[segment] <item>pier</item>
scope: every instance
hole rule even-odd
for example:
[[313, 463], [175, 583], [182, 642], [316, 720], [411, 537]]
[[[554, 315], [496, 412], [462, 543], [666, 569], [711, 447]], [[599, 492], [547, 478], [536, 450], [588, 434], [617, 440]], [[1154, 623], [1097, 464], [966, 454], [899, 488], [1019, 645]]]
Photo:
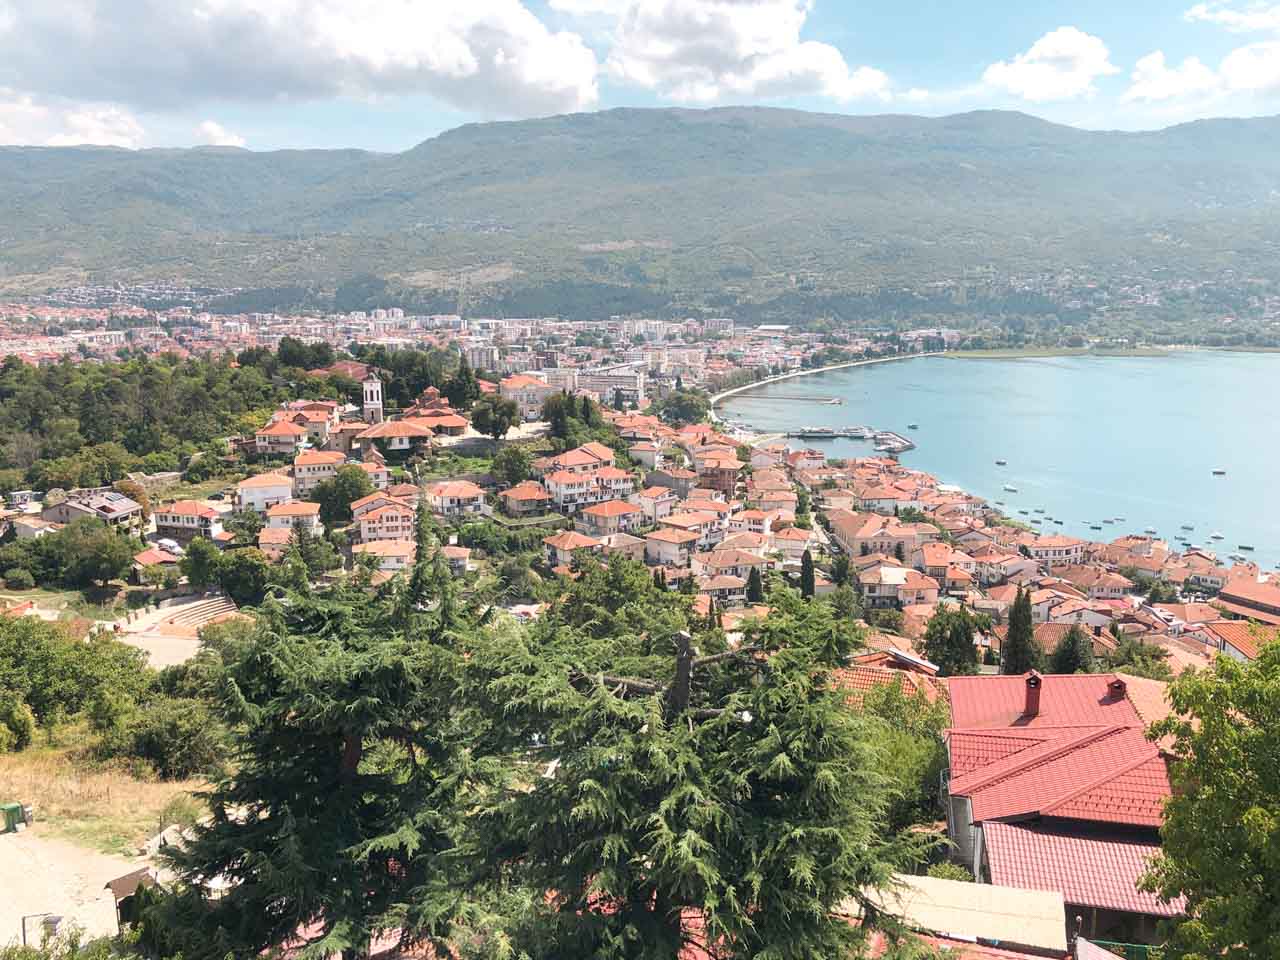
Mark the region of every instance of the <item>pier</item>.
[[785, 433], [785, 437], [807, 440], [825, 440], [844, 439], [873, 440], [877, 451], [894, 455], [914, 449], [916, 445], [913, 441], [894, 431], [880, 431], [868, 426], [856, 426], [845, 428], [809, 427]]
[[873, 438], [875, 434], [874, 428], [863, 426], [845, 428], [808, 427], [786, 433], [787, 438], [794, 438], [811, 440], [832, 439], [857, 439], [864, 440]]
[[837, 397], [811, 396], [803, 395], [771, 395], [757, 399], [772, 401], [777, 400], [811, 402], [827, 405], [843, 405], [844, 399]]

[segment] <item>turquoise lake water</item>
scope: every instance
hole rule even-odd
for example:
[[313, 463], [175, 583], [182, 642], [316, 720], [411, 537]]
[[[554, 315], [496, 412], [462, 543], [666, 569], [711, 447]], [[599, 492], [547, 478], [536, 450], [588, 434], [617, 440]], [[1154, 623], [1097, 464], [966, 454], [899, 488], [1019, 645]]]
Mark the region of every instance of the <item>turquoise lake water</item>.
[[[1238, 551], [1267, 568], [1280, 563], [1280, 510], [1274, 501], [1280, 490], [1280, 354], [1189, 352], [1154, 358], [1063, 358], [988, 360], [930, 357], [830, 371], [766, 385], [728, 399], [718, 412], [763, 432], [783, 432], [809, 426], [838, 427], [867, 425], [904, 434], [919, 445], [901, 461], [991, 501], [1004, 501], [1004, 512], [1017, 520], [1043, 519], [1039, 528], [1102, 541], [1151, 527], [1177, 548], [1177, 536], [1212, 549], [1222, 558]], [[874, 455], [869, 441], [794, 441], [839, 457]], [[780, 398], [800, 395], [843, 398], [841, 406]], [[1125, 518], [1092, 531], [1105, 519]], [[1254, 546], [1252, 553], [1237, 550], [1241, 544]], [[1059, 527], [1043, 517], [1064, 520]]]

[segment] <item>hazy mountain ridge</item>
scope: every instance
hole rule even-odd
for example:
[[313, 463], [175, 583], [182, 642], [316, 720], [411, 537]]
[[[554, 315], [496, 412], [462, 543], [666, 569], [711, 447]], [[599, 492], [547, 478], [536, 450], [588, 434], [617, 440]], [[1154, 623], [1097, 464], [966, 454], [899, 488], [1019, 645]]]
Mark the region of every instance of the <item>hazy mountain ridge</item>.
[[254, 152], [232, 149], [126, 151], [107, 148], [0, 148], [0, 282], [34, 284], [78, 277], [102, 281], [171, 277], [239, 285], [303, 284], [330, 287], [367, 272], [448, 286], [439, 276], [503, 265], [499, 286], [516, 287], [556, 280], [638, 286], [681, 300], [724, 287], [745, 298], [770, 296], [800, 283], [821, 290], [948, 276], [977, 267], [1012, 274], [1075, 266], [1097, 269], [1274, 272], [1280, 187], [1280, 118], [1201, 121], [1146, 133], [1087, 132], [1019, 114], [987, 111], [934, 119], [905, 116], [854, 117], [757, 108], [726, 108], [712, 111], [624, 109], [527, 121], [465, 125], [396, 155], [351, 150]]

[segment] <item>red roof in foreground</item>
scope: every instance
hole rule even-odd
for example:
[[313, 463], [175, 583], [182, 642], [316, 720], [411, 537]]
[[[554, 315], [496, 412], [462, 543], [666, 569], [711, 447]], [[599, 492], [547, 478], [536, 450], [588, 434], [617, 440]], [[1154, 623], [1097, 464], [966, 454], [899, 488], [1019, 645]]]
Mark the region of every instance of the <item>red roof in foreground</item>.
[[[990, 739], [985, 731], [953, 731], [948, 741], [954, 764], [950, 794], [970, 797], [973, 822], [1035, 814], [1107, 823], [1157, 827], [1162, 823], [1163, 802], [1172, 794], [1165, 762], [1156, 746], [1146, 740], [1141, 727], [1094, 727], [1065, 730], [1039, 741], [1002, 730]], [[966, 770], [959, 777], [953, 773], [956, 769]]]
[[1185, 899], [1163, 904], [1152, 894], [1139, 891], [1136, 886], [1150, 859], [1160, 850], [1157, 844], [1094, 835], [992, 822], [983, 825], [986, 852], [990, 865], [992, 883], [998, 885], [1061, 892], [1068, 904], [1163, 916], [1179, 916], [1185, 911]]

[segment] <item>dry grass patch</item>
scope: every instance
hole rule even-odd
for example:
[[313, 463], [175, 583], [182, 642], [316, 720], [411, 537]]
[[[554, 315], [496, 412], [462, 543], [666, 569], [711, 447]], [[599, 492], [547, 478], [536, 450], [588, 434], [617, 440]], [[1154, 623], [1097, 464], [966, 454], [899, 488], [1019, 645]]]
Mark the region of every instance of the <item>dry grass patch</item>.
[[117, 767], [93, 765], [77, 760], [75, 748], [64, 746], [34, 746], [20, 753], [0, 756], [0, 799], [34, 804], [36, 820], [44, 823], [54, 834], [106, 853], [133, 856], [146, 840], [170, 823], [194, 819], [200, 808], [189, 794], [205, 785], [197, 780], [166, 782], [141, 778]]

